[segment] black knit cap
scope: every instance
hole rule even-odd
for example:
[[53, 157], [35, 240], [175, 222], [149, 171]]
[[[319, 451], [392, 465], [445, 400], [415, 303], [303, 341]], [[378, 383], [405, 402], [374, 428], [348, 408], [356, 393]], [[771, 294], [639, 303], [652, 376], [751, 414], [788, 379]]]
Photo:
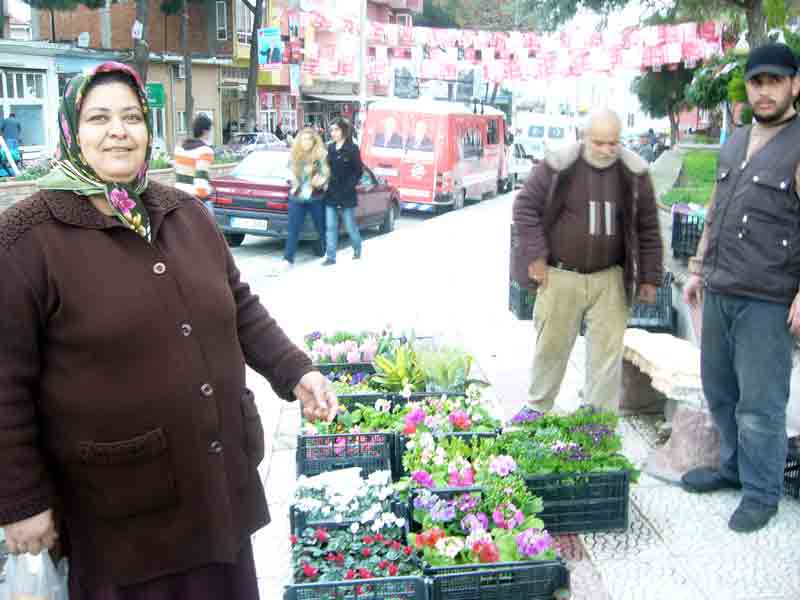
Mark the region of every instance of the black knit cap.
[[791, 48], [784, 44], [778, 43], [768, 43], [753, 49], [750, 54], [747, 61], [745, 71], [745, 80], [749, 80], [756, 75], [763, 73], [768, 73], [779, 76], [793, 76], [797, 74], [798, 70], [798, 60]]

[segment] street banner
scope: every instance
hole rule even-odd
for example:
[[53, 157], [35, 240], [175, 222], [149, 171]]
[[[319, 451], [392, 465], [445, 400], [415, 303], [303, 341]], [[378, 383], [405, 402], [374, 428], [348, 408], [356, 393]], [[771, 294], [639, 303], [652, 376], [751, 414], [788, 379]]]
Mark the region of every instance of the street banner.
[[259, 66], [260, 70], [265, 71], [273, 71], [280, 70], [283, 63], [284, 48], [279, 27], [267, 27], [258, 30], [258, 44]]
[[300, 96], [301, 74], [301, 69], [299, 64], [293, 64], [289, 65], [290, 85], [290, 91], [291, 95], [296, 96]]

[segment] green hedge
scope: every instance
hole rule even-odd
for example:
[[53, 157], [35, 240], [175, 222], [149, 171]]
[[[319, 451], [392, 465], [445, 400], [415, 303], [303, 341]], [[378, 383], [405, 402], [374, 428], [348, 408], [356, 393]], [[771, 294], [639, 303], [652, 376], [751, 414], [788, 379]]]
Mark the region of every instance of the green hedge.
[[675, 186], [662, 197], [662, 202], [669, 206], [676, 203], [693, 203], [701, 205], [707, 205], [711, 198], [715, 181], [718, 156], [718, 151], [704, 150], [697, 150], [684, 153], [681, 176]]

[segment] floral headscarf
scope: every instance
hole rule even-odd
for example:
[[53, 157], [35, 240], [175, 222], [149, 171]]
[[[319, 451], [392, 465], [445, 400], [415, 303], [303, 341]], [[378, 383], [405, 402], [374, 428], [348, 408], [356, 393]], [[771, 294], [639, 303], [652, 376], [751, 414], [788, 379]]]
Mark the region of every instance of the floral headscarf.
[[[89, 75], [78, 75], [70, 80], [61, 99], [58, 116], [60, 140], [56, 153], [56, 166], [49, 175], [39, 181], [39, 188], [44, 189], [72, 191], [83, 196], [104, 195], [116, 218], [147, 240], [151, 242], [150, 218], [140, 196], [148, 186], [147, 170], [152, 150], [153, 137], [145, 88], [138, 73], [129, 66], [116, 62], [107, 62], [98, 66]], [[131, 183], [125, 184], [102, 181], [86, 160], [77, 139], [81, 106], [88, 84], [100, 73], [120, 72], [130, 76], [138, 94], [148, 131], [148, 142], [144, 165]]]

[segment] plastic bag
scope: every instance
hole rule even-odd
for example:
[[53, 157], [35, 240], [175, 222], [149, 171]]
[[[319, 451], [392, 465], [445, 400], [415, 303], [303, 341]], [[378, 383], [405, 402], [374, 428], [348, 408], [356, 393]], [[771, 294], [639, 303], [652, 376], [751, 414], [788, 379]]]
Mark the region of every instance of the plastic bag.
[[62, 560], [57, 570], [48, 552], [44, 552], [38, 555], [25, 554], [9, 556], [6, 566], [6, 591], [3, 595], [3, 600], [68, 600], [67, 575], [67, 569], [66, 560]]

